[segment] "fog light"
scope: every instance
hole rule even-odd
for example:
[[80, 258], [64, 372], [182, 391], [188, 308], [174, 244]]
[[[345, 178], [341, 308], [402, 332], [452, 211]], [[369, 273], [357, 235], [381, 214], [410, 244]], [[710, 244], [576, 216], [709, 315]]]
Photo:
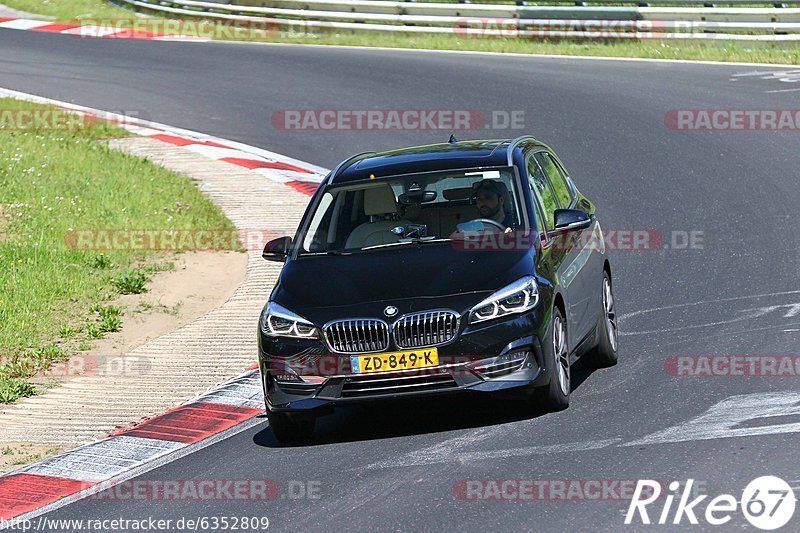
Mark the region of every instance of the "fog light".
[[526, 350], [524, 351], [515, 351], [504, 354], [496, 358], [496, 363], [505, 363], [520, 362], [526, 359], [530, 353], [530, 352]]
[[502, 377], [522, 369], [532, 367], [531, 354], [530, 350], [517, 350], [499, 356], [472, 364], [473, 369], [486, 379]]

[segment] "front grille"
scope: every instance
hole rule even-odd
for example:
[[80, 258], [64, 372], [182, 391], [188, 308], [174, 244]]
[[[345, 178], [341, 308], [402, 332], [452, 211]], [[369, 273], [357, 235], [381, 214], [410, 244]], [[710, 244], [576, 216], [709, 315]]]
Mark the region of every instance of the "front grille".
[[342, 353], [366, 353], [383, 351], [387, 350], [389, 343], [389, 327], [384, 321], [376, 319], [348, 319], [332, 322], [325, 327], [325, 337], [331, 350]]
[[410, 393], [415, 392], [447, 389], [457, 387], [456, 382], [450, 374], [444, 371], [430, 374], [420, 375], [418, 370], [412, 375], [392, 374], [379, 377], [375, 376], [365, 376], [351, 377], [344, 383], [341, 393], [342, 398], [360, 397], [374, 395]]
[[458, 331], [459, 315], [453, 311], [439, 310], [404, 315], [395, 322], [393, 330], [395, 342], [399, 348], [411, 348], [431, 346], [447, 343], [454, 339]]

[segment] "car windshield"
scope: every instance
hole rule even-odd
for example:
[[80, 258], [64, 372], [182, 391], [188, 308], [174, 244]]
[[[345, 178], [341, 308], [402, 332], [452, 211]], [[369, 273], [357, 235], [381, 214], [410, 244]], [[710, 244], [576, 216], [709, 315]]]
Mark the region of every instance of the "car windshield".
[[510, 168], [489, 170], [466, 170], [406, 175], [331, 187], [323, 194], [304, 234], [300, 236], [300, 254], [315, 254], [345, 252], [350, 253], [373, 249], [410, 244], [441, 242], [457, 238], [460, 234], [478, 232], [501, 232], [525, 228], [520, 192], [515, 175]]

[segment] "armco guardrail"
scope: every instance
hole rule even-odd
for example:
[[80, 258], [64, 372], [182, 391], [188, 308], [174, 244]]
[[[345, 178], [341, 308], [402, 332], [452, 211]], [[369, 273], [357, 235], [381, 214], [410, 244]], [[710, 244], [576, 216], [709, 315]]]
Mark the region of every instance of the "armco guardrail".
[[[670, 7], [559, 5], [470, 4], [357, 0], [238, 0], [237, 4], [206, 0], [113, 0], [141, 11], [181, 17], [200, 17], [219, 20], [266, 23], [306, 32], [332, 30], [426, 34], [453, 34], [475, 38], [610, 39], [673, 39], [771, 41], [800, 41], [800, 9], [784, 7], [762, 8], [722, 7]], [[700, 4], [702, 0], [682, 0], [687, 4], [691, 2]], [[735, 0], [726, 3], [744, 3]]]

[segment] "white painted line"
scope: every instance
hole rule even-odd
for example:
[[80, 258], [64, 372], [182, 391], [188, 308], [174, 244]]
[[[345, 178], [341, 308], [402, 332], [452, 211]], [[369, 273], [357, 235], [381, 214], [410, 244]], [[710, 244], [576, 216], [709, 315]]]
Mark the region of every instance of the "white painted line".
[[695, 302], [670, 305], [661, 307], [649, 308], [620, 315], [619, 319], [626, 319], [635, 316], [652, 312], [688, 307], [713, 303], [717, 303], [761, 298], [766, 297], [800, 294], [800, 290], [789, 291], [772, 293], [767, 293], [748, 296], [742, 296], [719, 299], [706, 300]]
[[510, 449], [497, 449], [469, 452], [459, 451], [450, 455], [438, 454], [425, 455], [421, 454], [407, 454], [399, 457], [368, 465], [367, 468], [383, 468], [398, 467], [421, 466], [440, 463], [466, 463], [497, 459], [502, 459], [513, 456], [522, 456], [545, 455], [564, 453], [570, 453], [593, 450], [609, 447], [619, 443], [620, 438], [547, 445], [541, 445]]
[[121, 435], [83, 446], [67, 453], [44, 460], [14, 473], [20, 472], [73, 479], [89, 482], [105, 481], [132, 468], [146, 463], [186, 446], [182, 443]]
[[147, 40], [162, 41], [166, 41], [189, 42], [198, 42], [205, 43], [214, 41], [211, 39], [189, 36], [184, 36], [177, 35], [173, 36], [161, 36], [153, 37]]
[[324, 176], [316, 175], [310, 175], [306, 173], [297, 172], [289, 170], [277, 169], [263, 169], [266, 170], [271, 170], [274, 172], [280, 173], [281, 175], [289, 180], [305, 181], [309, 182], [320, 183]]
[[213, 391], [197, 398], [191, 402], [203, 402], [248, 407], [259, 409], [264, 407], [263, 393], [259, 371], [254, 370], [221, 386]]
[[125, 129], [130, 132], [140, 136], [152, 136], [161, 134], [165, 133], [163, 131], [146, 127], [133, 125], [128, 125]]
[[267, 162], [267, 160], [259, 156], [231, 148], [222, 148], [214, 146], [210, 146], [199, 144], [183, 146], [185, 149], [212, 159], [218, 160], [225, 158], [229, 158], [246, 159]]
[[770, 423], [777, 417], [800, 416], [800, 392], [790, 392], [762, 393], [732, 396], [718, 403], [703, 414], [686, 422], [630, 442], [622, 443], [620, 438], [507, 449], [492, 449], [480, 451], [463, 451], [466, 446], [493, 436], [490, 428], [444, 442], [423, 454], [406, 454], [400, 457], [369, 464], [367, 469], [418, 466], [442, 463], [464, 463], [491, 460], [501, 460], [507, 457], [579, 452], [610, 447], [623, 447], [674, 443], [725, 438], [800, 433], [800, 422]]
[[124, 29], [105, 26], [89, 25], [83, 25], [76, 28], [65, 30], [59, 33], [84, 37], [89, 37], [100, 38], [116, 34], [125, 30]]
[[291, 178], [280, 173], [273, 169], [263, 168], [258, 168], [251, 171], [273, 181], [284, 183], [294, 180], [295, 178]]
[[793, 92], [800, 91], [800, 88], [795, 88], [797, 89], [791, 89], [771, 90], [765, 92], [767, 93], [778, 93]]
[[46, 26], [53, 23], [46, 21], [42, 21], [23, 19], [16, 19], [11, 21], [1, 22], [0, 24], [0, 28], [8, 29], [25, 30], [34, 29], [38, 27]]
[[718, 403], [703, 414], [693, 419], [662, 431], [657, 432], [635, 441], [623, 444], [622, 446], [634, 446], [648, 444], [657, 444], [725, 438], [793, 433], [800, 433], [800, 422], [771, 424], [769, 418], [800, 415], [800, 392], [764, 393], [732, 396]]
[[800, 75], [800, 70], [782, 70], [776, 71], [772, 70], [764, 71], [757, 70], [748, 72], [734, 74], [735, 77], [760, 77], [763, 79], [776, 79], [785, 77], [788, 75]]
[[[734, 310], [739, 315], [733, 318], [709, 322], [643, 331], [625, 331], [619, 334], [624, 336], [647, 335], [706, 328], [746, 321], [751, 321], [784, 310], [782, 318], [792, 318], [800, 314], [800, 302], [756, 307]], [[641, 314], [679, 307], [688, 307], [708, 303], [716, 303], [726, 301], [748, 299], [759, 299], [768, 295], [757, 295], [759, 296], [740, 297], [706, 302], [702, 302], [637, 311], [620, 316], [620, 320], [624, 321], [631, 317]]]

